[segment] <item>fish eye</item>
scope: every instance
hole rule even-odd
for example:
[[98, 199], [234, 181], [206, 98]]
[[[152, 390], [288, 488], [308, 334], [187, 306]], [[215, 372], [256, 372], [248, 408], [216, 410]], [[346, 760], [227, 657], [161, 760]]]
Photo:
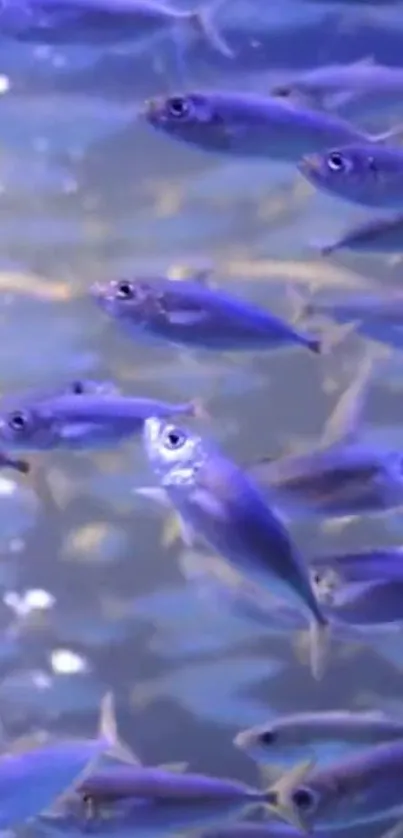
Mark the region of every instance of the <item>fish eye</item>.
[[267, 729], [260, 734], [259, 739], [262, 745], [269, 745], [273, 744], [276, 740], [276, 735], [274, 731], [270, 729]]
[[85, 387], [83, 382], [79, 380], [72, 382], [71, 389], [72, 393], [75, 394], [79, 395], [80, 394], [84, 394], [85, 390]]
[[127, 280], [122, 280], [118, 282], [116, 295], [118, 299], [126, 300], [133, 299], [134, 295], [134, 290], [132, 284]]
[[313, 794], [308, 788], [304, 787], [300, 787], [293, 793], [292, 798], [295, 805], [299, 810], [305, 813], [312, 811], [315, 807], [316, 802], [315, 798]]
[[176, 428], [168, 428], [165, 434], [164, 442], [165, 446], [172, 450], [178, 450], [183, 446], [186, 441], [186, 437], [183, 432]]
[[274, 92], [276, 96], [280, 97], [285, 98], [289, 97], [291, 94], [291, 87], [281, 86], [276, 88], [275, 88]]
[[343, 155], [339, 152], [336, 151], [329, 154], [327, 162], [328, 162], [328, 167], [333, 171], [343, 171], [345, 168], [345, 161]]
[[167, 103], [167, 107], [170, 115], [175, 118], [182, 118], [186, 117], [189, 113], [189, 105], [188, 100], [184, 97], [176, 96], [168, 99]]
[[24, 413], [20, 412], [15, 412], [10, 416], [8, 420], [8, 424], [11, 429], [15, 431], [23, 431], [26, 427], [28, 423], [28, 419]]

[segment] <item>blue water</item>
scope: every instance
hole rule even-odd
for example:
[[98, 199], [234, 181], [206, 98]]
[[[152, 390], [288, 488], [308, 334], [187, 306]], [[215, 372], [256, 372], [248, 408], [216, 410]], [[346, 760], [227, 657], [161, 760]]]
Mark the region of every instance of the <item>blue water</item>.
[[[267, 306], [280, 315], [290, 316], [288, 283], [360, 290], [401, 283], [401, 259], [340, 254], [324, 264], [309, 246], [311, 239], [338, 233], [364, 212], [309, 191], [291, 166], [223, 158], [192, 149], [153, 132], [137, 115], [143, 98], [180, 87], [247, 87], [265, 91], [278, 71], [373, 56], [380, 62], [403, 65], [403, 6], [348, 8], [348, 4], [230, 0], [219, 11], [219, 27], [234, 50], [234, 60], [223, 59], [194, 40], [186, 46], [185, 79], [179, 78], [171, 44], [126, 38], [107, 44], [48, 46], [18, 43], [4, 36], [1, 45], [0, 74], [8, 78], [10, 89], [0, 96], [0, 278], [1, 336], [0, 377], [2, 394], [51, 385], [78, 375], [116, 380], [127, 393], [178, 400], [200, 395], [208, 401], [214, 435], [239, 462], [282, 451], [290, 439], [316, 440], [362, 346], [354, 335], [331, 357], [317, 360], [302, 351], [238, 360], [234, 367], [222, 359], [199, 357], [197, 369], [175, 350], [138, 347], [95, 309], [87, 294], [92, 281], [181, 266], [215, 265], [217, 282]], [[110, 688], [116, 693], [121, 734], [147, 764], [187, 761], [193, 769], [259, 782], [257, 767], [231, 744], [236, 731], [290, 711], [355, 707], [361, 694], [381, 695], [400, 704], [403, 651], [395, 637], [378, 638], [372, 643], [334, 643], [327, 677], [318, 685], [292, 648], [292, 629], [281, 630], [236, 610], [218, 591], [203, 596], [203, 585], [185, 580], [178, 562], [181, 547], [162, 548], [163, 514], [133, 493], [133, 487], [151, 480], [138, 440], [101, 454], [45, 454], [32, 457], [36, 479], [3, 475], [0, 480], [0, 620], [0, 718], [7, 740], [41, 726], [56, 732], [93, 734], [101, 696]], [[400, 542], [403, 530], [399, 512], [384, 519], [355, 521], [336, 531], [300, 524], [292, 530], [303, 553]], [[374, 381], [365, 417], [381, 437], [397, 435], [401, 418], [401, 362], [397, 351], [392, 359], [394, 389]], [[381, 130], [403, 117], [397, 104], [360, 114], [359, 125]]]

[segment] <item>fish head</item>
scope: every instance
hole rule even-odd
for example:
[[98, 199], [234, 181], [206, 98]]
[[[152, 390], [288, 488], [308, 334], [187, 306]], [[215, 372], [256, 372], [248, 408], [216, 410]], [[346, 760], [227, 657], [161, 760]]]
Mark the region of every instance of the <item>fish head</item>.
[[221, 149], [225, 150], [228, 146], [227, 123], [219, 101], [211, 95], [200, 93], [190, 93], [165, 97], [158, 97], [148, 100], [143, 107], [143, 114], [147, 122], [153, 127], [177, 139], [200, 147]]
[[233, 741], [235, 746], [246, 753], [253, 759], [260, 761], [273, 757], [274, 750], [277, 759], [278, 755], [279, 736], [274, 724], [267, 723], [267, 724], [252, 727], [239, 732], [235, 737]]
[[204, 443], [199, 435], [175, 424], [158, 418], [153, 417], [146, 420], [144, 424], [143, 437], [146, 454], [153, 469], [165, 486], [174, 485], [194, 485], [198, 471], [205, 459]]
[[299, 172], [317, 188], [349, 201], [366, 206], [383, 207], [396, 206], [400, 200], [403, 204], [403, 152], [371, 143], [366, 144], [346, 146], [304, 156], [298, 163]]
[[97, 283], [91, 287], [91, 294], [101, 308], [108, 314], [114, 318], [125, 320], [134, 325], [143, 326], [163, 313], [162, 297], [155, 283], [137, 278], [132, 280], [126, 279], [112, 280], [105, 283]]
[[34, 408], [22, 407], [0, 412], [0, 444], [10, 449], [27, 451], [46, 450], [56, 447], [59, 441], [59, 433], [56, 424], [50, 415]]

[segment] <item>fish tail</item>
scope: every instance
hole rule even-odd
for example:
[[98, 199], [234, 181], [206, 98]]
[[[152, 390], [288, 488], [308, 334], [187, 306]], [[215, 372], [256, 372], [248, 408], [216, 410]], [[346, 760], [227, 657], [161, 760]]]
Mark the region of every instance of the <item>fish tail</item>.
[[321, 354], [322, 352], [322, 344], [320, 338], [314, 338], [308, 337], [304, 342], [309, 350], [312, 352], [316, 354]]
[[188, 20], [198, 34], [202, 36], [213, 49], [222, 55], [227, 58], [231, 58], [235, 55], [233, 51], [222, 37], [213, 21], [213, 16], [218, 2], [208, 2], [189, 13]]
[[265, 791], [265, 798], [264, 807], [269, 814], [273, 814], [280, 818], [301, 832], [307, 833], [310, 831], [310, 827], [293, 800], [293, 794], [304, 781], [314, 767], [315, 763], [315, 759], [310, 759], [296, 765], [289, 771], [284, 774], [273, 784]]
[[210, 415], [205, 405], [203, 400], [199, 398], [194, 398], [190, 403], [190, 415], [197, 419], [201, 420], [206, 421], [210, 420]]
[[314, 314], [314, 308], [307, 299], [307, 294], [294, 284], [288, 284], [286, 290], [286, 294], [291, 308], [291, 312], [290, 316], [294, 326]]
[[109, 692], [102, 698], [98, 726], [98, 735], [99, 739], [105, 742], [106, 751], [108, 755], [120, 761], [128, 763], [137, 763], [138, 760], [131, 749], [120, 739], [115, 710], [115, 704], [113, 692]]
[[9, 468], [22, 474], [28, 474], [30, 471], [30, 465], [25, 459], [16, 458], [11, 455], [6, 454], [2, 452], [0, 454], [0, 468]]
[[310, 652], [310, 665], [313, 676], [317, 681], [321, 680], [326, 668], [329, 651], [331, 627], [329, 621], [324, 618], [322, 620], [315, 617], [310, 624], [309, 636]]
[[337, 250], [338, 246], [337, 242], [315, 239], [310, 242], [310, 246], [320, 255], [325, 257], [330, 255]]
[[322, 335], [321, 344], [321, 350], [322, 354], [329, 354], [351, 334], [356, 331], [360, 321], [352, 321], [346, 324], [335, 324], [326, 329]]

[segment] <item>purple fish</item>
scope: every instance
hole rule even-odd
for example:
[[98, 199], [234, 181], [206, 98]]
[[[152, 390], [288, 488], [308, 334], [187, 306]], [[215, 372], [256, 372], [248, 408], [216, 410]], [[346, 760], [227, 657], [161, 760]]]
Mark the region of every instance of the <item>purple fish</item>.
[[300, 173], [317, 188], [350, 202], [368, 207], [391, 208], [403, 207], [403, 151], [399, 148], [366, 143], [361, 142], [338, 147], [333, 144], [327, 151], [304, 155], [297, 165]]
[[104, 285], [98, 284], [93, 287], [92, 292], [97, 302], [104, 311], [121, 323], [137, 338], [145, 335], [164, 340], [173, 344], [213, 350], [249, 351], [254, 350], [271, 350], [294, 344], [303, 346], [315, 353], [320, 352], [320, 345], [316, 337], [303, 334], [270, 312], [234, 295], [211, 287], [204, 282], [193, 280], [174, 281], [164, 277], [151, 277], [143, 279], [112, 281]]
[[220, 35], [213, 22], [217, 0], [211, 3], [207, 2], [193, 10], [178, 9], [160, 0], [3, 0], [0, 9], [0, 33], [25, 41], [52, 44], [115, 42], [120, 40], [142, 38], [166, 31], [182, 30], [186, 33], [202, 36], [210, 47], [227, 57], [233, 57], [233, 52]]
[[209, 151], [214, 151], [240, 156], [260, 157], [293, 162], [297, 161], [304, 155], [315, 153], [337, 145], [364, 144], [376, 143], [394, 134], [395, 129], [379, 136], [369, 136], [338, 116], [305, 107], [296, 103], [291, 105], [277, 97], [218, 91], [214, 92], [196, 92], [152, 99], [145, 103], [143, 110], [144, 116], [151, 126], [176, 139]]
[[328, 632], [328, 622], [313, 593], [307, 568], [283, 525], [266, 502], [253, 482], [240, 468], [197, 435], [155, 417], [147, 420], [144, 429], [144, 444], [150, 463], [173, 507], [178, 514], [189, 537], [199, 537], [232, 565], [236, 571], [265, 591], [295, 605], [309, 615], [311, 628], [312, 669], [316, 677], [320, 677], [323, 668]]
[[152, 399], [128, 397], [121, 395], [109, 395], [102, 393], [93, 395], [57, 395], [46, 398], [41, 394], [38, 400], [23, 398], [0, 410], [0, 438], [8, 448], [22, 450], [81, 450], [107, 447], [142, 431], [145, 420], [151, 416], [160, 416], [165, 418], [182, 415], [204, 417], [202, 404], [197, 400], [176, 404]]
[[378, 217], [360, 223], [345, 232], [338, 238], [325, 242], [315, 242], [322, 255], [327, 256], [342, 249], [346, 249], [355, 252], [397, 253], [403, 250], [403, 212], [391, 217]]
[[116, 736], [116, 727], [112, 697], [108, 694], [102, 703], [98, 738], [92, 739], [69, 739], [46, 744], [39, 744], [29, 750], [16, 742], [10, 752], [0, 756], [0, 792], [1, 800], [0, 825], [2, 829], [8, 829], [24, 823], [47, 809], [66, 791], [81, 784], [87, 772], [91, 770], [102, 755], [108, 753], [116, 757], [129, 758], [128, 752], [119, 743]]

